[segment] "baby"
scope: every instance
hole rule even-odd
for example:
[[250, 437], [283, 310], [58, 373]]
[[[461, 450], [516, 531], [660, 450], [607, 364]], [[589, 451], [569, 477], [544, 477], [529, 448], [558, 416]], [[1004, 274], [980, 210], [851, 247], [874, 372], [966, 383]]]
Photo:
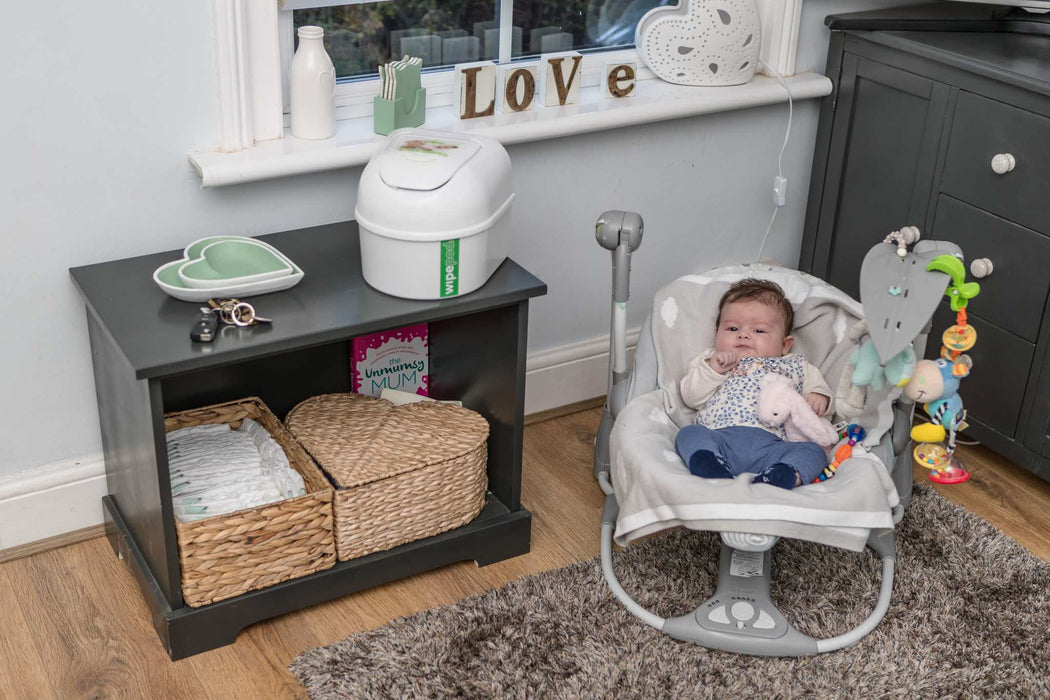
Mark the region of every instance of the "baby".
[[757, 474], [752, 483], [766, 483], [786, 489], [811, 482], [829, 464], [824, 449], [814, 442], [786, 442], [782, 429], [764, 426], [758, 419], [756, 408], [759, 380], [765, 373], [774, 372], [790, 377], [817, 415], [825, 415], [830, 408], [832, 392], [817, 368], [807, 362], [801, 354], [789, 354], [794, 338], [790, 335], [795, 315], [781, 288], [774, 282], [756, 279], [744, 279], [733, 284], [720, 300], [714, 346], [692, 360], [680, 385], [681, 396], [687, 405], [698, 410], [696, 424], [684, 427], [677, 435], [676, 448], [692, 474], [705, 478], [730, 478], [746, 472]]

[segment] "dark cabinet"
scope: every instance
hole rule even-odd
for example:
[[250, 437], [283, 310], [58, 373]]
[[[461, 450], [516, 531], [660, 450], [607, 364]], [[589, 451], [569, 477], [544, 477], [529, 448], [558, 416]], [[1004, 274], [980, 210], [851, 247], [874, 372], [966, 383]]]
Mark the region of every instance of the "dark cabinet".
[[[174, 661], [233, 642], [242, 628], [255, 622], [458, 561], [472, 559], [482, 566], [530, 551], [531, 514], [520, 502], [528, 300], [546, 293], [546, 285], [508, 258], [482, 287], [469, 295], [439, 300], [403, 300], [376, 291], [363, 282], [357, 224], [346, 222], [265, 236], [267, 240], [309, 272], [298, 287], [258, 298], [274, 324], [224, 333], [206, 347], [189, 341], [189, 329], [197, 306], [166, 297], [150, 280], [155, 267], [182, 254], [176, 251], [74, 268], [70, 272], [85, 301], [109, 491], [102, 502], [107, 538], [138, 582], [161, 641]], [[164, 434], [165, 413], [258, 395], [280, 417], [309, 396], [350, 391], [350, 340], [362, 334], [424, 322], [429, 324], [430, 396], [458, 400], [485, 417], [489, 425], [487, 464], [488, 491], [482, 512], [472, 521], [453, 530], [337, 564], [330, 568], [196, 608], [183, 600], [181, 565]]]
[[[951, 240], [963, 247], [967, 264], [984, 257], [995, 265], [992, 274], [979, 280], [983, 289], [968, 310], [979, 344], [970, 352], [975, 368], [960, 389], [972, 423], [967, 435], [1050, 481], [1050, 308], [1050, 157], [1050, 22], [1045, 35], [1019, 34], [998, 19], [969, 20], [964, 28], [932, 20], [917, 22], [915, 8], [829, 17], [832, 32], [827, 71], [836, 88], [822, 106], [800, 267], [857, 296], [859, 265], [870, 246], [892, 231], [908, 225], [919, 226], [925, 238]], [[938, 353], [940, 332], [955, 321], [946, 303], [935, 315], [928, 356]]]

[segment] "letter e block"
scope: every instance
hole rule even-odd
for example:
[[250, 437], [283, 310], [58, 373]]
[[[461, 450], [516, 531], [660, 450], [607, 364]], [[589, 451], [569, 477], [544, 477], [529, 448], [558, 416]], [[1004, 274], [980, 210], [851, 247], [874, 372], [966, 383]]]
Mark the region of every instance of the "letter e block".
[[537, 63], [517, 64], [501, 67], [500, 74], [499, 111], [505, 113], [510, 113], [528, 111], [533, 109], [538, 80], [539, 67]]
[[490, 62], [485, 61], [473, 63], [455, 65], [456, 87], [455, 105], [459, 119], [467, 119], [493, 115], [496, 101], [497, 66]]
[[601, 82], [601, 91], [604, 98], [618, 98], [631, 97], [635, 96], [637, 64], [632, 62], [614, 62], [605, 64], [604, 78]]
[[580, 93], [580, 88], [582, 81], [582, 54], [574, 51], [540, 56], [540, 83], [539, 90], [544, 106], [561, 106], [579, 103]]

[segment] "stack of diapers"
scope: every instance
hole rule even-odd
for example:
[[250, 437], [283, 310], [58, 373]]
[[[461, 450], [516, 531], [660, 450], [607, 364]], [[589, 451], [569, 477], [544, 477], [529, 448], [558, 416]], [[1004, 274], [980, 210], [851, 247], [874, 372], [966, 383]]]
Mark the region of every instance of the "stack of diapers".
[[239, 429], [233, 431], [229, 425], [202, 425], [180, 429], [167, 433], [167, 444], [174, 513], [181, 522], [189, 522], [304, 495], [306, 490], [302, 477], [290, 465], [282, 448], [263, 427], [253, 420], [245, 418]]

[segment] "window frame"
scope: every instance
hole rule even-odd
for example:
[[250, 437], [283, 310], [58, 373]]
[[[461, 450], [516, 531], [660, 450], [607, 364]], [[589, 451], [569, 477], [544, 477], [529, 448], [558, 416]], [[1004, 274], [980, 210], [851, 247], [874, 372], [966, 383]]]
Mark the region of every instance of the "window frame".
[[[284, 0], [214, 0], [216, 59], [220, 120], [220, 151], [233, 152], [249, 148], [257, 142], [283, 138], [287, 125], [288, 76], [294, 36], [292, 9], [283, 9]], [[793, 75], [803, 0], [756, 0], [762, 24], [761, 60], [783, 76]], [[378, 79], [341, 83], [336, 94], [336, 119], [366, 118], [372, 115], [372, 99], [378, 92]], [[657, 79], [633, 49], [583, 51], [581, 87], [597, 86], [604, 63], [614, 61], [638, 62], [638, 80]], [[422, 85], [428, 88], [428, 108], [451, 105], [454, 92], [454, 70], [427, 72], [422, 77]], [[500, 64], [509, 64], [512, 0], [500, 0], [501, 17]]]

